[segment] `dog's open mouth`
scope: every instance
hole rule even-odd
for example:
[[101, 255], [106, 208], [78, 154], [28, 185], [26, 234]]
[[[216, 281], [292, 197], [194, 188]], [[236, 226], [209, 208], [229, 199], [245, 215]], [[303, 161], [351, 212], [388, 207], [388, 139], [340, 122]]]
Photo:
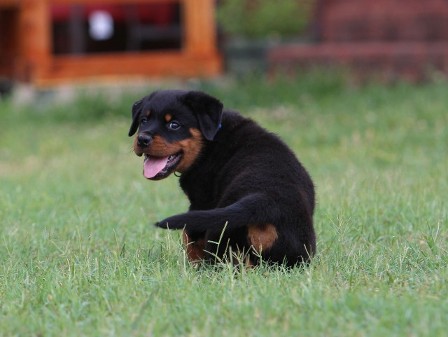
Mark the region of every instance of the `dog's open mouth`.
[[182, 157], [182, 151], [177, 153], [169, 156], [163, 157], [157, 157], [146, 154], [144, 158], [143, 173], [144, 177], [148, 179], [157, 180], [162, 179], [166, 177], [173, 172], [179, 163]]

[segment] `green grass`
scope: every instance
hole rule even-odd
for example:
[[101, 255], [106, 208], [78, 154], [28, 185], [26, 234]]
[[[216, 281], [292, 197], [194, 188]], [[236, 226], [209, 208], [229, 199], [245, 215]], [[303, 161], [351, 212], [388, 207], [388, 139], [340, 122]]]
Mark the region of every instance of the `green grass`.
[[317, 187], [318, 204], [314, 222], [318, 235], [318, 254], [309, 268], [290, 271], [265, 267], [235, 272], [227, 265], [197, 270], [186, 263], [179, 233], [155, 229], [150, 225], [156, 220], [186, 209], [188, 205], [173, 176], [162, 182], [148, 182], [141, 176], [142, 160], [134, 155], [127, 135], [131, 102], [143, 94], [135, 93], [111, 98], [104, 95], [84, 95], [72, 104], [59, 104], [41, 100], [24, 107], [0, 101], [0, 336], [445, 336], [448, 313], [448, 206], [448, 83], [442, 82], [418, 86], [400, 84], [389, 87], [374, 85], [358, 88], [343, 85], [336, 77], [321, 77], [290, 81], [266, 82], [254, 79], [223, 85], [200, 83], [194, 86], [219, 96], [226, 106], [237, 108], [278, 134], [292, 147], [313, 177]]

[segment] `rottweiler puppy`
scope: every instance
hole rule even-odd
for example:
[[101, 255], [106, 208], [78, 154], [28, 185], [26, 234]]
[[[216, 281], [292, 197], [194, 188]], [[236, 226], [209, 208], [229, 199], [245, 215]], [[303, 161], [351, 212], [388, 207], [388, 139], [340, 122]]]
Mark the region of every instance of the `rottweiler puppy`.
[[180, 175], [180, 185], [190, 201], [189, 211], [166, 218], [154, 225], [167, 229], [182, 229], [188, 259], [193, 262], [202, 261], [216, 262], [223, 261], [254, 266], [263, 261], [272, 264], [283, 264], [290, 266], [308, 262], [316, 250], [316, 240], [313, 222], [315, 199], [314, 185], [309, 175], [290, 149], [275, 135], [266, 131], [253, 121], [233, 111], [223, 110], [223, 104], [217, 99], [199, 91], [163, 90], [153, 93], [136, 102], [132, 108], [132, 122], [128, 136], [136, 134], [133, 145], [135, 154], [143, 157], [143, 176], [151, 180], [161, 180], [176, 172]]

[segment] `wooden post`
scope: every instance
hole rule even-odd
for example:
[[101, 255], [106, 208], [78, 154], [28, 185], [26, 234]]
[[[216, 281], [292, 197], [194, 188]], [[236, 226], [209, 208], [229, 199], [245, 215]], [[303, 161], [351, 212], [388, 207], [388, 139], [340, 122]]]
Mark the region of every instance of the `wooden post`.
[[45, 74], [48, 68], [51, 56], [50, 45], [50, 31], [49, 27], [50, 23], [48, 5], [47, 0], [21, 0], [19, 31], [20, 41], [19, 51], [20, 55], [19, 60], [19, 75], [20, 79], [32, 82]]
[[211, 56], [216, 53], [216, 30], [214, 12], [214, 0], [184, 0], [184, 6], [185, 30], [186, 28], [185, 37], [185, 52], [192, 55]]

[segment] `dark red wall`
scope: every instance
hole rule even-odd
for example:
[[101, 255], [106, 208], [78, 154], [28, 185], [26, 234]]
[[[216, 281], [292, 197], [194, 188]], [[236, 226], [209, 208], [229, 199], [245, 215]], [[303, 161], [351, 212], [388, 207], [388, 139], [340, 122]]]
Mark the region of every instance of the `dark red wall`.
[[363, 41], [367, 40], [374, 41], [448, 41], [448, 0], [319, 0], [316, 18], [316, 22], [318, 29], [318, 38], [322, 41]]

